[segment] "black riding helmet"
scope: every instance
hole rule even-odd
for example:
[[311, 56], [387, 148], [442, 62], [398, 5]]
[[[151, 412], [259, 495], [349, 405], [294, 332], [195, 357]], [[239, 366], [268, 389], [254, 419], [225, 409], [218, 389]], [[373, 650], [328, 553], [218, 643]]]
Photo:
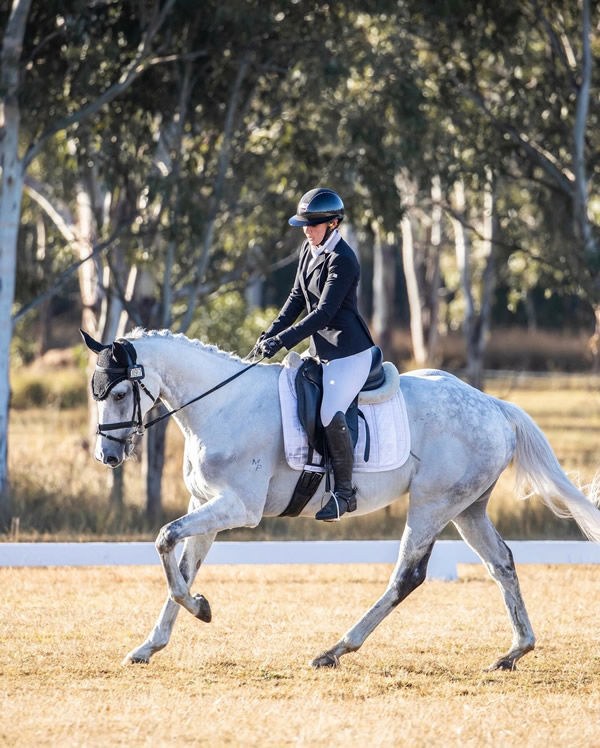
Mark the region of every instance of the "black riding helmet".
[[311, 190], [303, 195], [298, 204], [296, 214], [289, 219], [288, 223], [293, 226], [313, 226], [328, 222], [330, 220], [336, 218], [341, 222], [344, 217], [344, 205], [342, 199], [331, 189], [319, 187]]

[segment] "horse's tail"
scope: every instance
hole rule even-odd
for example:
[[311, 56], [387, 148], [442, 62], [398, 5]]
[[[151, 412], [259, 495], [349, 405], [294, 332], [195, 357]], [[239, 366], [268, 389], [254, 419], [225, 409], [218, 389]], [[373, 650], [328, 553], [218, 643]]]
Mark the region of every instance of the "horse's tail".
[[[520, 498], [527, 498], [532, 495], [539, 495], [545, 504], [559, 517], [572, 517], [590, 540], [600, 543], [600, 511], [595, 505], [600, 497], [600, 483], [597, 475], [590, 488], [586, 489], [587, 496], [571, 482], [560, 465], [545, 435], [529, 415], [516, 405], [500, 400], [496, 400], [502, 412], [515, 429], [516, 435], [516, 449], [514, 457], [517, 491]], [[529, 486], [530, 492], [525, 491]]]

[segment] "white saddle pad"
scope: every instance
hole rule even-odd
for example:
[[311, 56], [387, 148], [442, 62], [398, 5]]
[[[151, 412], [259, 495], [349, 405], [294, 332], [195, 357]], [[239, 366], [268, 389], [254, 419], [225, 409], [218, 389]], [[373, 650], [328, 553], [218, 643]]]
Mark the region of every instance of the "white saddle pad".
[[[364, 459], [366, 436], [364, 420], [359, 417], [359, 434], [354, 453], [354, 472], [378, 472], [397, 469], [405, 463], [410, 453], [410, 434], [405, 402], [400, 388], [397, 388], [396, 393], [389, 399], [381, 403], [369, 404], [361, 403], [359, 406], [369, 426], [370, 436], [370, 453], [368, 463]], [[307, 462], [309, 449], [306, 434], [298, 419], [295, 380], [298, 368], [284, 364], [279, 380], [279, 393], [283, 424], [285, 456], [288, 464], [293, 470], [303, 470]], [[319, 464], [323, 461], [320, 455], [315, 454], [312, 461]]]

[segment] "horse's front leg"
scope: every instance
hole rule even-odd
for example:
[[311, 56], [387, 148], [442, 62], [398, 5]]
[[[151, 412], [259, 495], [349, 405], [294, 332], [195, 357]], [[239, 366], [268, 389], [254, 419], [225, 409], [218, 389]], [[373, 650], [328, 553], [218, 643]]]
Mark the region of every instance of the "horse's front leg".
[[[123, 664], [148, 663], [153, 654], [165, 647], [169, 641], [179, 611], [181, 607], [168, 596], [153, 628], [144, 643], [130, 651], [123, 660]], [[186, 539], [179, 563], [179, 569], [180, 573], [190, 587], [215, 538], [215, 533], [207, 535], [191, 537]], [[201, 620], [210, 621], [210, 607], [206, 601], [204, 618]]]
[[188, 583], [181, 572], [175, 556], [175, 547], [183, 539], [197, 535], [213, 535], [222, 530], [245, 526], [256, 526], [262, 517], [262, 506], [253, 506], [241, 500], [236, 492], [230, 489], [222, 492], [219, 496], [184, 516], [166, 525], [160, 530], [155, 544], [161, 560], [167, 581], [169, 597], [196, 617], [205, 621], [210, 620], [210, 607], [205, 597], [201, 595], [190, 595]]

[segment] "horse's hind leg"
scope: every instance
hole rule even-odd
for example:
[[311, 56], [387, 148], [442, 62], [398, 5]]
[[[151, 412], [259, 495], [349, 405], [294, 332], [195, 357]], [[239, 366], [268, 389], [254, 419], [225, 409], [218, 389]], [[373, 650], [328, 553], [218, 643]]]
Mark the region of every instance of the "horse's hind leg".
[[[166, 646], [169, 640], [179, 611], [182, 607], [168, 596], [152, 630], [143, 644], [129, 652], [123, 660], [123, 664], [148, 663], [152, 655]], [[199, 568], [207, 554], [215, 538], [215, 534], [201, 536], [194, 536], [185, 540], [182, 555], [179, 561], [179, 569], [189, 588], [192, 584]], [[210, 607], [206, 599], [202, 598], [204, 602], [202, 606], [203, 616], [201, 620], [210, 621], [211, 616]]]
[[436, 537], [446, 523], [435, 529], [429, 528], [426, 532], [416, 533], [411, 529], [407, 519], [407, 525], [403, 533], [398, 561], [385, 592], [381, 597], [364, 615], [333, 647], [314, 659], [311, 663], [313, 667], [336, 667], [340, 656], [358, 649], [383, 619], [405, 598], [425, 580], [427, 566]]
[[455, 519], [454, 523], [465, 541], [481, 558], [490, 575], [501, 589], [505, 605], [509, 615], [513, 633], [512, 645], [507, 653], [489, 666], [488, 670], [502, 669], [515, 670], [516, 663], [523, 655], [534, 649], [535, 639], [522, 596], [511, 551], [499, 534], [486, 513], [487, 500], [492, 491], [491, 487], [478, 501], [466, 509]]

